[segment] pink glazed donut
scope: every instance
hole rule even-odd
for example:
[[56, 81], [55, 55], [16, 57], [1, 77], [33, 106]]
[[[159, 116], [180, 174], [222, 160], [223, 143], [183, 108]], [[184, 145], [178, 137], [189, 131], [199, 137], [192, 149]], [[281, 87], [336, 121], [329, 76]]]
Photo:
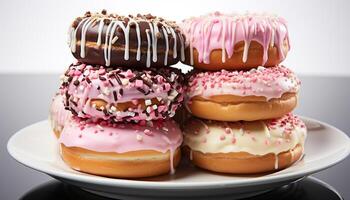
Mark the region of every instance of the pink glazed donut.
[[68, 109], [76, 116], [83, 118], [110, 120], [111, 122], [150, 120], [163, 119], [174, 116], [176, 109], [180, 106], [183, 99], [183, 86], [182, 88], [183, 76], [179, 70], [172, 68], [161, 68], [157, 69], [149, 68], [142, 70], [119, 68], [107, 68], [103, 66], [94, 66], [86, 64], [77, 63], [71, 65], [62, 78], [61, 92], [64, 98], [65, 106]]
[[174, 173], [174, 169], [180, 161], [181, 153], [179, 148], [183, 139], [181, 131], [175, 121], [171, 120], [162, 120], [150, 121], [146, 123], [109, 123], [106, 121], [93, 122], [92, 120], [84, 120], [74, 116], [66, 124], [59, 139], [61, 146], [61, 155], [64, 161], [71, 167], [76, 170], [93, 174], [111, 177], [128, 178], [136, 178], [154, 176], [171, 172]]
[[201, 69], [212, 70], [229, 69], [227, 70], [248, 69], [260, 66], [268, 67], [277, 65], [284, 60], [290, 48], [288, 32], [286, 22], [283, 18], [273, 15], [251, 13], [243, 14], [232, 14], [230, 15], [217, 12], [203, 16], [190, 18], [183, 21], [181, 27], [186, 39], [186, 59], [184, 63]]
[[229, 71], [225, 70], [217, 71], [195, 71], [189, 75], [188, 82], [186, 89], [186, 106], [192, 114], [200, 118], [223, 121], [249, 121], [278, 118], [292, 111], [297, 104], [297, 96], [300, 86], [300, 81], [290, 69], [282, 66], [277, 66], [268, 68], [262, 67], [254, 68], [248, 71]]
[[70, 111], [66, 110], [64, 106], [63, 99], [62, 95], [58, 94], [54, 94], [56, 95], [52, 98], [52, 101], [49, 112], [49, 119], [52, 129], [56, 136], [58, 138], [66, 122], [72, 115]]

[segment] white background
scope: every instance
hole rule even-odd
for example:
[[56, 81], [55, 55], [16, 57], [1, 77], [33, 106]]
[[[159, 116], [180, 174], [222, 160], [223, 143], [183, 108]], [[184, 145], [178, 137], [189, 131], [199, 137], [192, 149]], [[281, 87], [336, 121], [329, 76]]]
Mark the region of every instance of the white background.
[[288, 22], [292, 48], [284, 64], [300, 74], [325, 75], [350, 75], [350, 67], [348, 63], [350, 39], [350, 1], [342, 0], [325, 0], [321, 1], [311, 0], [235, 0], [228, 1], [224, 0], [142, 0], [130, 0], [126, 1], [110, 0], [73, 0], [69, 1], [57, 0], [0, 0], [0, 16], [1, 20], [0, 27], [0, 73], [61, 73], [73, 60], [66, 43], [68, 26], [76, 16], [84, 14], [86, 10], [99, 11], [105, 8], [110, 11], [122, 14], [150, 13], [179, 21], [190, 16], [199, 15], [218, 10], [224, 12], [266, 11], [283, 16]]

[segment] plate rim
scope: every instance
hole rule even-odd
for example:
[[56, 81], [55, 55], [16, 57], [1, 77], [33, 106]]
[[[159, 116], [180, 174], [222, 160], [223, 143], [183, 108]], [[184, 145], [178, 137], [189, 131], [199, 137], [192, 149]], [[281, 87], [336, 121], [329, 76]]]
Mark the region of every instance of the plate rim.
[[32, 163], [21, 160], [15, 151], [13, 145], [13, 141], [27, 130], [34, 126], [38, 126], [40, 124], [48, 123], [48, 120], [44, 120], [34, 123], [19, 130], [11, 136], [7, 143], [7, 150], [12, 158], [23, 165], [35, 170], [41, 172], [58, 179], [63, 179], [72, 181], [104, 186], [109, 186], [121, 188], [150, 189], [175, 189], [173, 190], [182, 189], [182, 190], [189, 189], [202, 189], [209, 188], [213, 189], [218, 188], [225, 188], [238, 187], [253, 186], [269, 183], [274, 183], [297, 178], [312, 174], [334, 166], [346, 158], [350, 153], [350, 138], [341, 130], [327, 123], [308, 117], [300, 116], [302, 120], [315, 122], [332, 129], [336, 131], [347, 140], [349, 145], [346, 145], [337, 151], [342, 153], [341, 155], [337, 156], [331, 164], [324, 165], [320, 167], [312, 167], [307, 170], [302, 172], [298, 171], [292, 172], [285, 174], [278, 174], [277, 177], [260, 176], [253, 179], [245, 179], [238, 182], [229, 180], [219, 181], [213, 181], [209, 183], [205, 182], [198, 182], [194, 183], [192, 182], [184, 183], [160, 181], [149, 181], [129, 179], [125, 179], [109, 178], [105, 177], [81, 174], [74, 174], [67, 171], [46, 169], [42, 167], [35, 166], [35, 162]]

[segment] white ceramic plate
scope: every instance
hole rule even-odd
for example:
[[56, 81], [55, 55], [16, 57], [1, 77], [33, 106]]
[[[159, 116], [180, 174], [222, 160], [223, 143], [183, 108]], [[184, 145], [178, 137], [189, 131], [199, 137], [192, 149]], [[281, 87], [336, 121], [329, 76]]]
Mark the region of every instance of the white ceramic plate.
[[10, 154], [19, 162], [29, 167], [47, 174], [55, 178], [68, 183], [98, 194], [116, 198], [141, 199], [163, 197], [183, 198], [188, 197], [203, 196], [217, 198], [218, 195], [227, 196], [228, 194], [229, 199], [246, 197], [258, 194], [299, 179], [303, 177], [332, 166], [346, 158], [350, 151], [350, 140], [346, 134], [336, 128], [322, 122], [307, 118], [303, 118], [308, 128], [308, 136], [305, 148], [305, 157], [300, 161], [287, 169], [274, 173], [265, 175], [243, 176], [239, 176], [211, 173], [194, 167], [184, 161], [177, 170], [175, 175], [169, 175], [139, 180], [113, 179], [86, 174], [75, 171], [69, 168], [60, 158], [57, 141], [47, 121], [38, 122], [19, 131], [10, 138], [7, 148]]

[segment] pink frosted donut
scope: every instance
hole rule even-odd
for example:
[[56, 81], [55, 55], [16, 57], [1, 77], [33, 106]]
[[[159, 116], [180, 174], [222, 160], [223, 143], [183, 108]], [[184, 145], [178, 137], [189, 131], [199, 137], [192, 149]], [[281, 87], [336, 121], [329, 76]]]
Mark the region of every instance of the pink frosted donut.
[[182, 133], [175, 121], [171, 120], [160, 120], [150, 121], [146, 123], [141, 122], [137, 123], [109, 123], [106, 121], [93, 122], [92, 120], [83, 120], [78, 117], [72, 117], [66, 124], [59, 139], [62, 149], [62, 156], [66, 163], [75, 169], [85, 172], [107, 176], [118, 177], [140, 177], [151, 176], [165, 173], [170, 171], [174, 173], [174, 167], [178, 164], [180, 156], [179, 148], [183, 140]]
[[274, 118], [281, 117], [293, 110], [297, 102], [297, 95], [300, 85], [300, 81], [291, 70], [282, 66], [277, 66], [268, 68], [261, 67], [255, 68], [248, 71], [228, 71], [224, 70], [213, 72], [195, 72], [189, 75], [188, 84], [186, 91], [187, 107], [195, 116], [207, 119], [226, 121], [235, 121], [244, 120], [248, 121]]
[[49, 120], [51, 124], [51, 126], [56, 136], [59, 137], [60, 133], [62, 130], [66, 121], [70, 118], [72, 114], [67, 110], [65, 109], [62, 96], [60, 94], [56, 94], [52, 99], [52, 101], [49, 112]]
[[203, 16], [194, 17], [184, 20], [181, 26], [186, 39], [186, 58], [185, 63], [195, 67], [209, 70], [230, 69], [247, 69], [259, 66], [273, 66], [278, 64], [285, 59], [286, 55], [290, 48], [288, 33], [286, 22], [283, 18], [273, 15], [251, 13], [243, 14], [224, 14], [217, 12]]
[[149, 68], [142, 70], [119, 68], [107, 68], [103, 66], [95, 66], [77, 63], [79, 64], [72, 64], [63, 76], [63, 82], [61, 88], [61, 92], [64, 96], [64, 100], [66, 108], [72, 111], [73, 114], [82, 118], [87, 118], [109, 120], [116, 122], [121, 121], [131, 121], [163, 119], [173, 116], [183, 100], [183, 90], [182, 86], [183, 78], [179, 70], [171, 68], [165, 68], [157, 69]]

